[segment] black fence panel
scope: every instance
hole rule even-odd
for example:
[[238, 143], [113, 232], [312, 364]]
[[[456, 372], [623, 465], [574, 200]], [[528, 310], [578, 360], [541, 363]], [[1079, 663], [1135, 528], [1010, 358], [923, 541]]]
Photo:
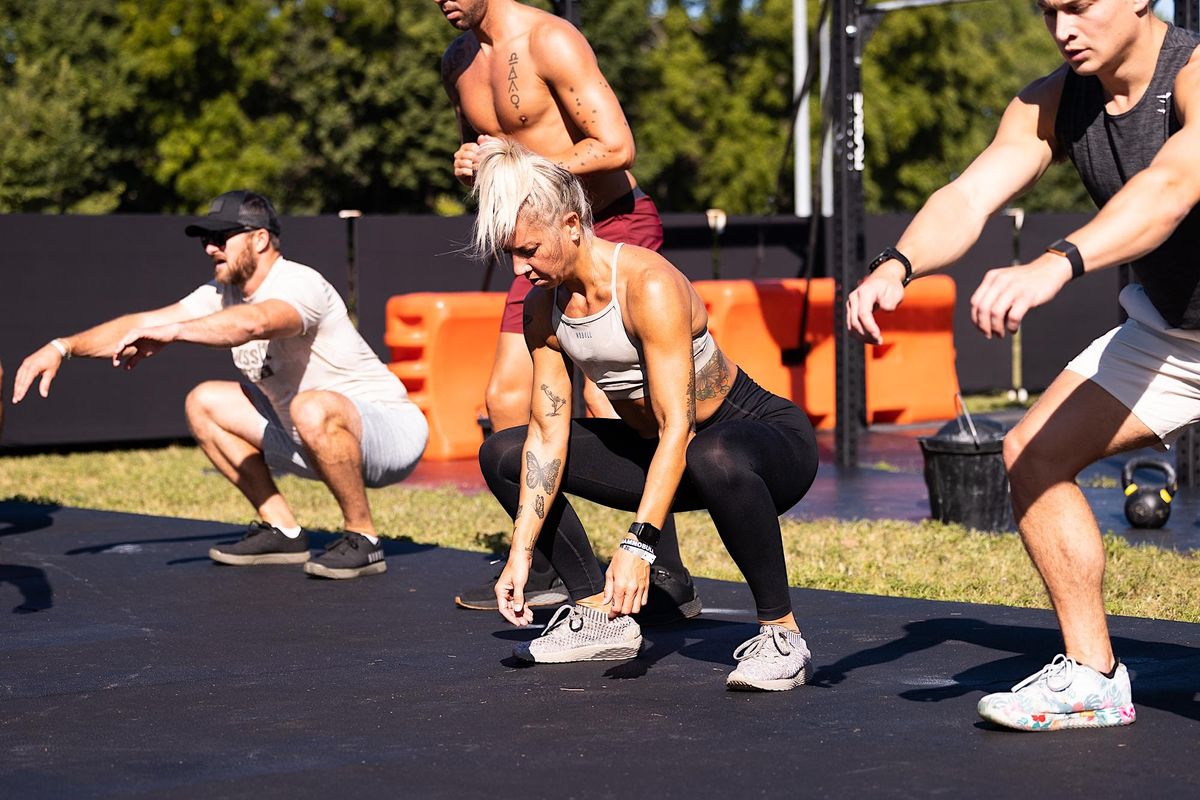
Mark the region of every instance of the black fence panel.
[[385, 361], [389, 358], [384, 343], [386, 301], [393, 295], [420, 292], [505, 291], [509, 284], [508, 276], [493, 268], [490, 282], [485, 282], [488, 270], [462, 252], [469, 242], [473, 217], [441, 217], [430, 215], [407, 216], [365, 216], [357, 222], [356, 269], [359, 309], [359, 329], [366, 340]]
[[[196, 242], [181, 235], [186, 218], [136, 215], [88, 216], [0, 215], [0, 230], [5, 246], [0, 263], [0, 357], [5, 369], [3, 398], [10, 398], [13, 375], [24, 356], [53, 337], [75, 332], [119, 314], [173, 303], [211, 276], [211, 266]], [[414, 292], [505, 291], [511, 281], [507, 267], [496, 265], [490, 271], [462, 253], [470, 235], [471, 217], [367, 216], [350, 223], [332, 216], [283, 218], [283, 249], [287, 257], [320, 270], [344, 296], [350, 287], [349, 232], [353, 224], [357, 307], [360, 331], [384, 359], [385, 302], [391, 295]], [[49, 399], [30, 397], [19, 406], [7, 408], [3, 448], [143, 441], [187, 436], [182, 399], [199, 380], [237, 378], [226, 352], [178, 345], [127, 374], [101, 361], [72, 360], [60, 374]], [[793, 277], [803, 272], [809, 221], [785, 216], [770, 218], [731, 217], [717, 238], [702, 214], [666, 214], [664, 255], [693, 280], [713, 278], [715, 268], [724, 279]], [[1044, 388], [1075, 353], [1119, 321], [1116, 269], [1074, 282], [1049, 306], [1032, 311], [1024, 325], [1024, 384], [1031, 392]], [[980, 240], [951, 272], [958, 282], [955, 333], [960, 385], [968, 392], [1010, 387], [1011, 340], [985, 340], [969, 322], [969, 299], [986, 270], [1012, 261], [1011, 220], [998, 217], [988, 222]], [[1022, 234], [1022, 258], [1028, 259], [1087, 219], [1081, 215], [1042, 215], [1027, 217]], [[897, 240], [910, 215], [882, 215], [868, 218], [866, 236], [869, 256]], [[824, 260], [818, 251], [813, 275], [822, 277]]]
[[[3, 400], [9, 404], [14, 374], [24, 357], [52, 338], [79, 331], [124, 313], [161, 307], [175, 302], [212, 277], [211, 263], [196, 241], [182, 234], [187, 218], [144, 215], [84, 216], [0, 215], [0, 236], [5, 243], [0, 270], [0, 359], [5, 369]], [[63, 366], [46, 400], [34, 393], [17, 406], [7, 405], [3, 446], [14, 447], [155, 440], [188, 436], [182, 401], [193, 386], [205, 379], [233, 379], [237, 377], [228, 352], [178, 344], [126, 374], [102, 360], [76, 359]], [[343, 293], [347, 285], [345, 225], [337, 218], [282, 218], [283, 248], [288, 257], [317, 268]]]
[[[1028, 313], [1022, 326], [1023, 387], [1031, 391], [1042, 391], [1064, 367], [1085, 346], [1119, 322], [1118, 296], [1119, 274], [1115, 269], [1082, 278], [1068, 285], [1053, 301]], [[1012, 338], [986, 340], [970, 320], [970, 299], [988, 270], [1013, 263], [1013, 222], [1007, 217], [997, 216], [988, 221], [978, 241], [948, 273], [957, 282], [954, 334], [959, 382], [963, 392], [972, 393], [1012, 387]], [[1090, 217], [1078, 214], [1041, 214], [1026, 216], [1020, 235], [1020, 257], [1024, 262], [1037, 257], [1045, 247], [1085, 223]], [[867, 235], [869, 258], [898, 239], [912, 215], [888, 214], [869, 217]]]

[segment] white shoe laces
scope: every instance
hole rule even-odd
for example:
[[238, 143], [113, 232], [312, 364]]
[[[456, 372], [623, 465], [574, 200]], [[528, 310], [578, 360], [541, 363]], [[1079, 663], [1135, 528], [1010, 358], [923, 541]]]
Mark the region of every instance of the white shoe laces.
[[1052, 661], [1037, 672], [1012, 687], [1011, 692], [1017, 692], [1038, 682], [1044, 682], [1049, 689], [1056, 692], [1063, 691], [1073, 683], [1074, 673], [1079, 664], [1075, 660], [1062, 654], [1058, 654]]
[[769, 657], [775, 657], [773, 653], [761, 653], [768, 640], [773, 642], [777, 653], [785, 657], [790, 655], [792, 651], [792, 646], [785, 635], [783, 627], [771, 625], [773, 626], [765, 626], [759, 634], [743, 643], [733, 653], [735, 660], [741, 661], [756, 657], [760, 654]]

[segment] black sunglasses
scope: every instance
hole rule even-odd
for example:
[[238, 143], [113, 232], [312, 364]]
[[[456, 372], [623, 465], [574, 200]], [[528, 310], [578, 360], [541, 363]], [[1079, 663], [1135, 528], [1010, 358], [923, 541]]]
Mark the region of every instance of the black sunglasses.
[[202, 245], [205, 248], [211, 245], [223, 250], [228, 240], [228, 239], [239, 234], [256, 230], [256, 228], [244, 226], [240, 227], [218, 231], [206, 232], [199, 237]]

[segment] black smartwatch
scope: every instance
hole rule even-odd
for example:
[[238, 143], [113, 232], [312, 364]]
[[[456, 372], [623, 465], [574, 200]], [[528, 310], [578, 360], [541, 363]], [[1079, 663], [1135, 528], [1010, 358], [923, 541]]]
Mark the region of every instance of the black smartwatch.
[[868, 266], [868, 274], [873, 273], [879, 266], [888, 261], [893, 259], [901, 263], [905, 269], [905, 274], [902, 280], [902, 286], [906, 287], [913, 279], [913, 272], [911, 263], [907, 257], [894, 247], [887, 247]]
[[1070, 263], [1072, 272], [1071, 279], [1073, 280], [1081, 276], [1085, 273], [1085, 268], [1083, 259], [1078, 249], [1075, 245], [1064, 238], [1057, 241], [1046, 248], [1046, 252], [1065, 257]]
[[635, 537], [639, 542], [653, 548], [657, 546], [662, 532], [656, 527], [649, 523], [643, 522], [633, 522], [627, 532]]

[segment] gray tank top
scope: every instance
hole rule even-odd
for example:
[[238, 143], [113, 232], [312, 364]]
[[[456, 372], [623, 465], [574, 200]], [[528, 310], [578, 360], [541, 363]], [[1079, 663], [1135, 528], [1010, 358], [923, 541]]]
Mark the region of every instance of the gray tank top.
[[[562, 350], [611, 399], [639, 399], [645, 396], [644, 354], [641, 342], [630, 336], [625, 328], [617, 293], [617, 263], [623, 243], [618, 243], [613, 252], [610, 302], [600, 311], [584, 317], [567, 317], [558, 306], [556, 286], [552, 306], [552, 327]], [[712, 359], [717, 345], [706, 328], [703, 333], [693, 339], [694, 370], [698, 373]]]
[[[1101, 208], [1138, 172], [1147, 167], [1168, 138], [1181, 127], [1172, 98], [1175, 78], [1200, 42], [1199, 35], [1169, 25], [1149, 87], [1134, 108], [1117, 116], [1105, 112], [1105, 98], [1099, 79], [1094, 76], [1081, 77], [1068, 69], [1054, 128], [1060, 151], [1070, 157], [1093, 201]], [[1153, 305], [1172, 327], [1200, 330], [1200, 209], [1195, 207], [1164, 244], [1130, 265]]]

